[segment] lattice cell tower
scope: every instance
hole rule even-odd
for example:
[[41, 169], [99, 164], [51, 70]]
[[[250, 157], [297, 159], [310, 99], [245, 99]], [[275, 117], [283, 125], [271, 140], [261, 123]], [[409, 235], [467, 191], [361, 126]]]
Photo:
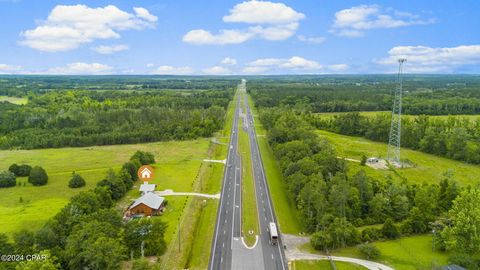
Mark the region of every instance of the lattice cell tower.
[[402, 96], [402, 81], [403, 65], [406, 60], [405, 58], [401, 58], [398, 60], [399, 64], [396, 87], [394, 95], [394, 100], [392, 112], [391, 126], [390, 128], [388, 149], [387, 152], [387, 160], [393, 165], [397, 167], [401, 167], [400, 156], [401, 127]]

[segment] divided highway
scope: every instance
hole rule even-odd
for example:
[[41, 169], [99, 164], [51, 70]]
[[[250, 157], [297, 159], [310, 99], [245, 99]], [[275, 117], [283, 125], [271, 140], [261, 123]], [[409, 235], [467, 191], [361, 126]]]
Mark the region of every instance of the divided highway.
[[[277, 245], [270, 245], [269, 223], [274, 222], [278, 225], [272, 204], [261, 158], [254, 126], [254, 119], [250, 109], [246, 95], [246, 81], [242, 80], [237, 92], [239, 98], [237, 99], [225, 170], [216, 224], [209, 265], [209, 270], [226, 269], [238, 270], [243, 269], [254, 270], [259, 269], [288, 269], [282, 242], [280, 238]], [[243, 242], [241, 232], [241, 193], [241, 178], [242, 166], [238, 150], [238, 122], [241, 113], [243, 117], [243, 127], [249, 136], [252, 158], [253, 174], [255, 185], [255, 192], [260, 230], [260, 234], [254, 247], [247, 247]], [[242, 112], [240, 108], [240, 102], [245, 102], [246, 112]]]

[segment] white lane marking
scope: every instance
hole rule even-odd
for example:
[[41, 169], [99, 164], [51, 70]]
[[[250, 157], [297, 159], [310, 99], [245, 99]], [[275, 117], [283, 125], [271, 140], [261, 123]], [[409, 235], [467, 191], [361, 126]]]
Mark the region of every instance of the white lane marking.
[[226, 230], [224, 230], [223, 234], [224, 232], [224, 236], [226, 234]]
[[[232, 223], [232, 239], [233, 237], [234, 232], [235, 216], [235, 208], [233, 208]], [[236, 192], [236, 186], [234, 186], [234, 191], [233, 204], [235, 204]], [[237, 171], [235, 170], [234, 174], [235, 176], [234, 180], [236, 184], [237, 180]], [[231, 247], [233, 250], [233, 242], [231, 242]]]

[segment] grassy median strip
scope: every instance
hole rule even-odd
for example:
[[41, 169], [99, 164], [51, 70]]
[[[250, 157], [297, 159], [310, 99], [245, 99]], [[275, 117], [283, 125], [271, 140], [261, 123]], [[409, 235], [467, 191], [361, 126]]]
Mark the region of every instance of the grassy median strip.
[[256, 237], [254, 236], [259, 234], [258, 225], [258, 218], [256, 202], [254, 180], [253, 176], [250, 144], [249, 140], [248, 133], [243, 130], [243, 119], [240, 119], [239, 124], [239, 146], [238, 150], [241, 157], [242, 165], [242, 230], [245, 242], [248, 246], [252, 246], [255, 243]]

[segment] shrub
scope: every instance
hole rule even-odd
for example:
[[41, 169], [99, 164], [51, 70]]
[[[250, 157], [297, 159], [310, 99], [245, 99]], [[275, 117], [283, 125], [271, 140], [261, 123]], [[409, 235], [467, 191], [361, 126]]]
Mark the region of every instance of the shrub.
[[379, 230], [375, 228], [367, 228], [363, 230], [362, 229], [361, 237], [364, 242], [370, 241], [374, 241], [380, 239], [382, 236], [382, 232]]
[[398, 238], [400, 234], [398, 229], [391, 218], [388, 218], [383, 225], [382, 230], [383, 236], [389, 239], [393, 239]]
[[365, 166], [367, 161], [367, 157], [364, 155], [362, 155], [360, 164], [361, 166]]
[[18, 176], [19, 170], [19, 166], [15, 163], [11, 165], [8, 169], [8, 171], [9, 171], [16, 175], [17, 176]]
[[333, 247], [333, 242], [332, 238], [330, 234], [324, 231], [318, 231], [313, 234], [312, 235], [310, 240], [311, 244], [315, 249], [323, 251], [327, 251]]
[[149, 152], [140, 151], [136, 151], [132, 157], [131, 156], [130, 160], [138, 159], [142, 165], [152, 164], [155, 163], [155, 159], [153, 154]]
[[69, 187], [72, 188], [79, 188], [85, 186], [86, 183], [84, 179], [78, 174], [74, 173], [72, 173], [72, 177], [69, 182]]
[[36, 186], [39, 186], [47, 184], [48, 180], [48, 177], [46, 172], [43, 168], [39, 166], [36, 166], [31, 169], [31, 171], [28, 180], [30, 183]]
[[24, 164], [20, 165], [18, 169], [18, 172], [17, 176], [22, 177], [26, 177], [30, 175], [32, 168], [30, 165], [29, 165]]
[[16, 185], [16, 178], [14, 174], [10, 171], [2, 171], [4, 172], [0, 172], [0, 188], [7, 187], [12, 187]]
[[371, 244], [362, 244], [357, 247], [358, 251], [367, 259], [370, 260], [374, 260], [378, 258], [379, 258], [380, 254], [381, 254], [380, 251], [375, 245]]

